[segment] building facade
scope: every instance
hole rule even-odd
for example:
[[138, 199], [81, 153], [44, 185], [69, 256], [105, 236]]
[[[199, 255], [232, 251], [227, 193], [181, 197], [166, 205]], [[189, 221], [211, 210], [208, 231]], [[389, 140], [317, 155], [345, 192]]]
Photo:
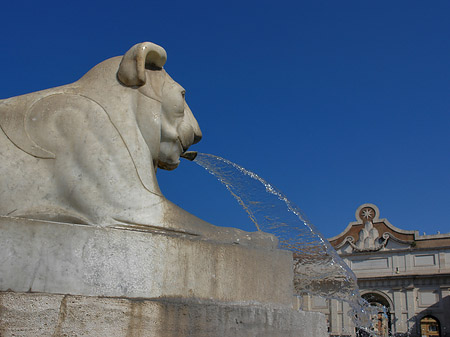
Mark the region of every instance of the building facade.
[[[374, 306], [380, 307], [379, 313], [373, 317], [375, 329], [380, 336], [409, 336], [413, 337], [450, 336], [450, 234], [419, 235], [418, 231], [403, 230], [394, 226], [386, 219], [380, 219], [377, 206], [370, 204], [362, 204], [355, 212], [356, 221], [349, 224], [341, 234], [329, 239], [331, 244], [356, 275], [362, 297]], [[350, 317], [346, 314], [350, 308], [346, 303], [305, 296], [302, 307], [307, 310], [320, 311], [327, 314], [330, 336], [365, 336], [364, 331], [357, 332]]]

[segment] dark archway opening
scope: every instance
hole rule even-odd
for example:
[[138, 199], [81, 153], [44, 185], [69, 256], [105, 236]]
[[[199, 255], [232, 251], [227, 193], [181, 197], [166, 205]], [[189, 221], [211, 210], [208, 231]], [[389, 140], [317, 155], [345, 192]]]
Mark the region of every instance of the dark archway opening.
[[389, 301], [382, 295], [377, 293], [367, 293], [362, 295], [362, 298], [366, 300], [370, 305], [378, 309], [378, 313], [372, 317], [372, 321], [371, 334], [368, 332], [358, 328], [356, 328], [356, 333], [357, 337], [369, 337], [374, 333], [378, 336], [383, 337], [387, 337], [392, 335], [392, 324]]

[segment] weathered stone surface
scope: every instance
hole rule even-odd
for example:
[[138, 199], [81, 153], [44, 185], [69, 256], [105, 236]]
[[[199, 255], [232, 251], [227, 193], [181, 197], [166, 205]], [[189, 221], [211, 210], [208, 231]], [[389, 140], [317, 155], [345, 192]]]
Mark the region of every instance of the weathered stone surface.
[[227, 336], [240, 337], [327, 337], [325, 321], [323, 314], [297, 311], [291, 309], [266, 305], [244, 305], [206, 301], [175, 299], [133, 299], [23, 293], [0, 292], [0, 337], [21, 336], [103, 336], [114, 337], [118, 336], [137, 337], [182, 337], [186, 336], [199, 337]]
[[171, 297], [209, 299], [221, 301], [251, 301], [284, 305], [292, 305], [293, 283], [292, 254], [288, 251], [272, 249], [260, 249], [238, 245], [223, 244], [173, 235], [58, 223], [4, 217], [0, 217], [0, 291], [33, 292], [95, 296], [115, 296], [152, 298], [157, 297]]
[[292, 254], [288, 251], [264, 249], [239, 245], [221, 244], [164, 233], [152, 233], [0, 217], [0, 337], [71, 336], [142, 336], [163, 337], [186, 336], [199, 337], [222, 336], [251, 337], [326, 336], [325, 318], [322, 314], [292, 310], [293, 294]]
[[198, 142], [202, 135], [198, 123], [185, 101], [185, 89], [171, 78], [163, 68], [166, 60], [166, 51], [161, 47], [148, 41], [131, 47], [124, 55], [109, 59], [97, 65], [78, 81], [67, 85], [10, 98], [0, 101], [0, 215], [106, 227], [123, 227], [180, 232], [228, 243], [251, 237], [255, 239], [244, 243], [271, 245], [270, 235], [258, 233], [246, 233], [234, 228], [216, 227], [185, 211], [162, 196], [156, 177], [156, 167], [170, 170], [177, 167], [181, 156], [193, 144]]

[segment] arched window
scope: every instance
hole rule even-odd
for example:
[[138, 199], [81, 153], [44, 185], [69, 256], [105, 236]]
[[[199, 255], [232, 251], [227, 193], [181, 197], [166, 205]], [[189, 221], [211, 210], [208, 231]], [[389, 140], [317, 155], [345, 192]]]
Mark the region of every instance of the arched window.
[[440, 324], [437, 318], [436, 318], [432, 316], [425, 316], [420, 320], [420, 324], [421, 336], [424, 337], [440, 337]]

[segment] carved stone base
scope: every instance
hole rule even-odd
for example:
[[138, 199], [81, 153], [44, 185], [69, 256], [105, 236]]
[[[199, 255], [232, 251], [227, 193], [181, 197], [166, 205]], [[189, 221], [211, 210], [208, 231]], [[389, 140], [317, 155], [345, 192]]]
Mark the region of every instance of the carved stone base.
[[240, 302], [249, 301], [292, 306], [293, 283], [292, 253], [284, 250], [272, 249], [260, 249], [232, 244], [225, 244], [185, 238], [179, 235], [173, 235], [39, 221], [14, 218], [0, 217], [0, 291], [33, 292], [92, 296], [102, 296], [136, 298], [150, 298], [165, 297], [211, 299], [221, 301]]
[[143, 232], [0, 217], [0, 337], [15, 336], [98, 336], [181, 337], [246, 336], [270, 337], [297, 336], [319, 337], [326, 336], [325, 317], [320, 314], [293, 310], [293, 261], [291, 252], [275, 249], [264, 249], [232, 244], [222, 244], [163, 233]]
[[275, 308], [268, 305], [241, 305], [208, 301], [201, 301], [177, 299], [136, 299], [93, 297], [65, 295], [0, 292], [0, 337], [19, 336], [60, 336], [157, 337], [211, 337], [215, 336], [232, 337], [327, 337], [324, 314], [305, 312], [284, 308]]

